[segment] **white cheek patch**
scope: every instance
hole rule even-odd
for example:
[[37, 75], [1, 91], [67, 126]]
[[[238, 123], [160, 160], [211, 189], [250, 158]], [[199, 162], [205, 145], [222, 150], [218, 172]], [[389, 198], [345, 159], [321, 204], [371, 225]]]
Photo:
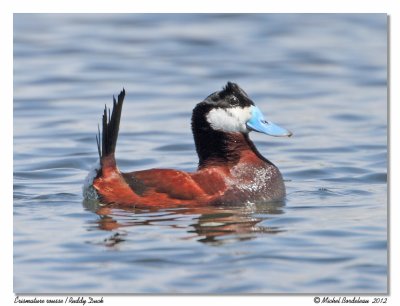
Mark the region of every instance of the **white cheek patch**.
[[235, 108], [222, 109], [224, 108], [219, 108], [211, 110], [207, 115], [206, 118], [209, 123], [214, 130], [219, 130], [227, 132], [249, 132], [246, 126], [246, 122], [250, 119], [252, 115], [251, 111], [251, 107], [233, 107]]

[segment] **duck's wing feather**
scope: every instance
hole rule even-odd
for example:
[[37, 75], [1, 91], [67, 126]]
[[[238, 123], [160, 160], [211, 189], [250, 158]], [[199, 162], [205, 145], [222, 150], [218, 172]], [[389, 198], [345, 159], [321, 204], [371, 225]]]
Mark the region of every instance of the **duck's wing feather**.
[[216, 196], [220, 196], [226, 191], [227, 187], [221, 171], [216, 169], [210, 170], [210, 169], [198, 171], [194, 173], [190, 173], [182, 171], [169, 169], [152, 169], [148, 170], [126, 173], [121, 173], [126, 182], [136, 194], [144, 198], [159, 195], [167, 196], [171, 200], [193, 201], [199, 204], [208, 202]]

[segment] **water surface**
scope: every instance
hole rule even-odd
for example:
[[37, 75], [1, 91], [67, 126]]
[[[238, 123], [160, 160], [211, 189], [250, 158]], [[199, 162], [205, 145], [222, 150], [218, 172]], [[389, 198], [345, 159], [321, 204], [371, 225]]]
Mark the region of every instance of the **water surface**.
[[[14, 292], [22, 293], [386, 293], [387, 285], [387, 18], [385, 14], [255, 14], [168, 15], [164, 14], [46, 15], [15, 14], [14, 19]], [[236, 82], [244, 89], [270, 119], [294, 132], [291, 139], [279, 139], [253, 133], [252, 137], [261, 153], [277, 165], [283, 174], [287, 189], [287, 200], [283, 203], [266, 203], [217, 208], [145, 210], [100, 209], [93, 203], [83, 201], [82, 188], [84, 178], [97, 159], [95, 137], [103, 106], [124, 87], [127, 92], [117, 149], [118, 166], [125, 171], [159, 167], [195, 171], [197, 160], [190, 128], [191, 108], [209, 94], [222, 88], [228, 80]]]

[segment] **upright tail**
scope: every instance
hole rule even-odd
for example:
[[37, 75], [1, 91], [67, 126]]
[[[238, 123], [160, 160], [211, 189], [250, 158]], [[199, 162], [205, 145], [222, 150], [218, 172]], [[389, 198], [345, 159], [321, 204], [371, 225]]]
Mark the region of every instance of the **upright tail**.
[[117, 168], [115, 157], [115, 152], [123, 103], [125, 95], [125, 90], [123, 89], [118, 96], [118, 101], [114, 97], [112, 111], [106, 107], [105, 107], [102, 120], [102, 131], [100, 134], [100, 126], [96, 137], [98, 152], [100, 159], [100, 169], [96, 168], [95, 175], [87, 190], [94, 191], [89, 194], [84, 191], [85, 197], [90, 198], [89, 196], [93, 194], [95, 199], [103, 203], [117, 203], [124, 204], [135, 203], [138, 197], [124, 179], [121, 172]]
[[106, 160], [110, 160], [110, 162], [115, 164], [115, 160], [114, 155], [118, 136], [122, 107], [125, 95], [125, 89], [123, 89], [118, 96], [118, 102], [113, 96], [113, 107], [111, 113], [109, 108], [105, 107], [102, 119], [102, 131], [100, 134], [100, 128], [98, 128], [98, 135], [96, 135], [96, 139], [99, 157], [102, 168]]

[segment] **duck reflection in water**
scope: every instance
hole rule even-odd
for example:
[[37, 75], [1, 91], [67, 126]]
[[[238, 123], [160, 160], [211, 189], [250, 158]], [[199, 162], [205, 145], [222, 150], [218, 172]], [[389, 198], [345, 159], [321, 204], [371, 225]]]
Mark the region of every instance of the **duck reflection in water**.
[[173, 229], [182, 229], [188, 234], [181, 239], [196, 239], [200, 242], [215, 245], [220, 245], [232, 242], [252, 239], [261, 234], [277, 234], [285, 230], [273, 226], [269, 227], [266, 224], [272, 215], [282, 214], [284, 202], [274, 202], [225, 207], [217, 207], [213, 206], [207, 207], [186, 208], [156, 209], [146, 210], [114, 206], [99, 206], [98, 202], [90, 201], [83, 202], [85, 208], [97, 214], [99, 218], [95, 223], [97, 229], [113, 232], [111, 236], [100, 243], [112, 247], [126, 240], [130, 232], [129, 228], [140, 226], [166, 226]]

